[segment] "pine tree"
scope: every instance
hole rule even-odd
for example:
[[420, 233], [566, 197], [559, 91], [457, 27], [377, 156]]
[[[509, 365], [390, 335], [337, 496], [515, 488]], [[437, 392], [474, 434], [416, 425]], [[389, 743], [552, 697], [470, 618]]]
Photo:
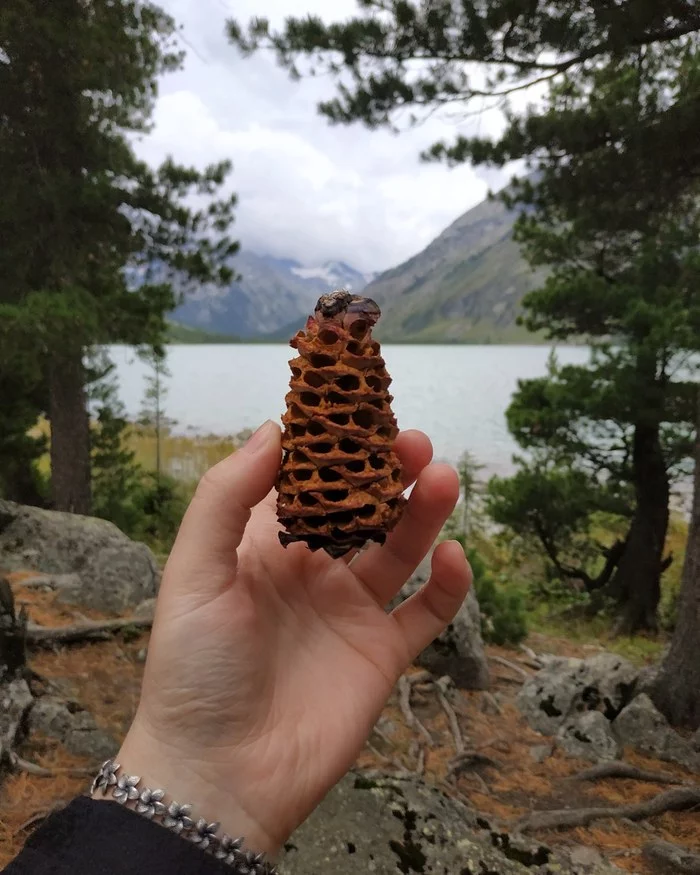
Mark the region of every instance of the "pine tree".
[[[4, 327], [16, 336], [31, 339], [31, 347], [41, 363], [51, 429], [51, 479], [53, 507], [82, 513], [90, 510], [90, 446], [84, 354], [92, 345], [119, 342], [141, 344], [158, 342], [165, 333], [164, 314], [174, 306], [175, 298], [169, 281], [173, 272], [196, 281], [225, 281], [230, 273], [224, 262], [236, 249], [227, 234], [235, 198], [214, 199], [230, 169], [227, 161], [200, 171], [175, 165], [170, 159], [154, 170], [135, 158], [131, 137], [148, 131], [159, 75], [177, 69], [183, 58], [174, 48], [175, 23], [156, 5], [135, 0], [96, 0], [88, 4], [67, 0], [39, 4], [32, 0], [6, 0], [0, 18], [0, 112], [3, 134], [0, 144], [0, 176], [4, 185], [0, 206], [0, 275], [4, 276], [0, 294]], [[124, 268], [137, 271], [156, 260], [161, 267], [160, 280], [130, 288]], [[198, 194], [200, 208], [191, 207], [187, 195]]]
[[[627, 619], [628, 628], [648, 622], [659, 563], [659, 544], [668, 511], [663, 442], [670, 425], [690, 422], [689, 386], [669, 386], [677, 356], [698, 347], [698, 264], [692, 235], [700, 174], [700, 10], [694, 0], [630, 0], [624, 3], [558, 0], [528, 2], [453, 0], [358, 0], [362, 14], [342, 23], [325, 24], [318, 18], [290, 19], [275, 33], [264, 18], [253, 21], [247, 32], [231, 21], [229, 35], [245, 52], [270, 47], [291, 74], [325, 71], [338, 82], [338, 95], [318, 107], [331, 122], [395, 127], [399, 115], [416, 120], [442, 106], [483, 109], [486, 104], [506, 107], [506, 129], [496, 141], [458, 137], [451, 143], [437, 143], [425, 157], [455, 163], [469, 160], [500, 165], [523, 158], [533, 175], [512, 192], [511, 202], [526, 208], [520, 236], [534, 263], [556, 265], [554, 278], [527, 302], [530, 326], [543, 326], [559, 337], [613, 338], [625, 346], [625, 360], [617, 387], [628, 392], [625, 422], [634, 429], [629, 462], [637, 471], [636, 519], [617, 582], [633, 581], [635, 566], [644, 576], [639, 600]], [[697, 623], [680, 623], [667, 667], [688, 685], [674, 684], [674, 713], [697, 714]], [[535, 83], [548, 83], [550, 100], [519, 115], [509, 112], [506, 97]], [[696, 605], [700, 578], [693, 560], [684, 577], [684, 605]], [[698, 529], [694, 526], [688, 551], [695, 555]]]
[[139, 424], [153, 430], [155, 438], [155, 478], [156, 486], [160, 483], [162, 468], [162, 439], [166, 430], [170, 429], [174, 423], [165, 413], [164, 405], [168, 392], [166, 381], [171, 375], [167, 365], [166, 356], [163, 350], [150, 348], [143, 353], [142, 357], [149, 367], [149, 372], [146, 378], [146, 387], [141, 410], [139, 414]]

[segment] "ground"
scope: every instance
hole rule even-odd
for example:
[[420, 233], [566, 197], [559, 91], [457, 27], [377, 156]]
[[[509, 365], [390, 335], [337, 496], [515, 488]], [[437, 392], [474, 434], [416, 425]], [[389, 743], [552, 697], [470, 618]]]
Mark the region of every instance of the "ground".
[[[508, 821], [531, 810], [619, 804], [642, 800], [669, 789], [665, 786], [626, 780], [607, 780], [584, 784], [566, 780], [591, 764], [565, 758], [558, 750], [538, 764], [530, 750], [549, 741], [527, 727], [513, 701], [522, 682], [522, 672], [533, 673], [524, 651], [489, 647], [494, 688], [488, 693], [453, 692], [451, 700], [466, 747], [493, 761], [467, 770], [456, 779], [445, 780], [450, 762], [455, 754], [455, 740], [446, 715], [433, 689], [413, 683], [412, 710], [434, 739], [432, 748], [421, 744], [419, 734], [407, 724], [395, 694], [357, 764], [361, 769], [416, 770], [424, 757], [424, 779], [441, 785], [492, 821]], [[148, 633], [136, 635], [132, 632], [106, 641], [30, 653], [30, 666], [50, 692], [54, 688], [80, 702], [93, 713], [98, 724], [119, 738], [125, 733], [137, 703]], [[88, 778], [69, 776], [60, 770], [83, 767], [92, 770], [96, 764], [67, 754], [55, 740], [32, 736], [18, 751], [24, 759], [54, 771], [54, 777], [39, 777], [22, 772], [6, 775], [0, 789], [0, 868], [14, 857], [35, 825], [54, 806], [85, 790]], [[700, 814], [690, 812], [667, 814], [640, 824], [615, 820], [597, 821], [591, 828], [536, 834], [544, 843], [593, 846], [622, 869], [641, 875], [657, 875], [640, 856], [641, 846], [654, 838], [661, 838], [700, 853]], [[10, 577], [19, 604], [26, 604], [32, 621], [49, 626], [64, 625], [85, 619], [85, 612], [56, 604], [54, 594], [24, 588], [21, 573]], [[532, 634], [526, 643], [534, 652], [574, 656], [589, 656], [595, 647], [548, 635]], [[637, 766], [682, 777], [683, 769], [626, 752], [626, 759]], [[495, 661], [499, 657], [519, 666], [520, 671]]]

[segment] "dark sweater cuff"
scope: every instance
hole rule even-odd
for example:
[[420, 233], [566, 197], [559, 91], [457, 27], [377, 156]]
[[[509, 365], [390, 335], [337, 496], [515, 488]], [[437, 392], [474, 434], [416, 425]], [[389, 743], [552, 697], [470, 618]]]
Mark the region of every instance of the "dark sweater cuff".
[[231, 875], [231, 868], [176, 834], [115, 802], [95, 801], [87, 797], [78, 797], [64, 809], [50, 816], [28, 839], [24, 849], [5, 871], [6, 875], [134, 875], [140, 873], [151, 875]]

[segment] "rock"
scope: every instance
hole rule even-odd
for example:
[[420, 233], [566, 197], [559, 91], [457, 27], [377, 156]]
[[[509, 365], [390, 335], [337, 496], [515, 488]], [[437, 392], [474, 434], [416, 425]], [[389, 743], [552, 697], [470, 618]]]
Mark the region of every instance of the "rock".
[[147, 648], [142, 648], [136, 653], [135, 660], [138, 664], [145, 664], [147, 657], [147, 652], [148, 654]]
[[700, 753], [700, 729], [698, 729], [690, 739], [690, 743], [694, 750]]
[[609, 720], [613, 720], [632, 699], [639, 670], [627, 661], [613, 654], [603, 653], [583, 660], [579, 659], [557, 658], [548, 659], [544, 668], [525, 683], [517, 697], [518, 706], [532, 728], [546, 735], [554, 735], [567, 720], [575, 715], [589, 711], [599, 711]]
[[153, 619], [155, 613], [156, 599], [155, 597], [144, 600], [133, 610], [133, 618]]
[[583, 874], [603, 865], [604, 861], [602, 856], [596, 848], [584, 845], [579, 845], [569, 850], [569, 854], [570, 860], [575, 872]]
[[12, 749], [24, 725], [25, 719], [33, 700], [32, 694], [25, 680], [18, 679], [0, 684], [0, 763]]
[[620, 745], [611, 729], [611, 725], [607, 718], [599, 711], [589, 711], [565, 722], [557, 734], [558, 745], [571, 757], [593, 761], [608, 760], [616, 759], [620, 753]]
[[541, 764], [553, 754], [553, 744], [544, 744], [542, 745], [537, 745], [530, 747], [530, 755], [536, 763]]
[[[481, 635], [481, 625], [479, 607], [473, 586], [468, 596], [454, 620], [436, 640], [426, 648], [417, 660], [418, 664], [438, 676], [449, 675], [459, 688], [474, 690], [483, 690], [489, 688], [489, 669]], [[389, 605], [392, 607], [414, 594], [428, 580], [430, 573], [430, 557], [427, 557], [402, 589], [400, 595]]]
[[52, 738], [56, 738], [73, 754], [89, 757], [96, 761], [108, 759], [117, 752], [118, 745], [112, 736], [97, 726], [91, 714], [75, 702], [66, 701], [52, 696], [45, 696], [36, 700], [29, 714], [29, 726], [31, 731], [40, 732]]
[[587, 870], [574, 869], [567, 853], [553, 851], [540, 843], [477, 825], [476, 815], [459, 802], [418, 781], [385, 782], [373, 783], [352, 774], [345, 777], [287, 843], [279, 867], [281, 875], [307, 875], [312, 872], [331, 872], [335, 875], [398, 875], [404, 873], [482, 875], [560, 875], [621, 875], [620, 870], [603, 863]]
[[122, 614], [156, 594], [159, 572], [153, 555], [145, 545], [133, 542], [111, 523], [98, 519], [28, 507], [0, 500], [0, 566], [12, 571], [30, 567], [50, 575], [76, 575], [72, 582], [64, 582], [58, 589], [58, 599], [63, 602], [110, 613]]
[[635, 698], [619, 715], [612, 724], [612, 730], [623, 746], [629, 746], [665, 761], [675, 762], [693, 770], [700, 771], [700, 754], [694, 750], [691, 741], [683, 738], [671, 727], [664, 716], [658, 711], [648, 695], [643, 693]]

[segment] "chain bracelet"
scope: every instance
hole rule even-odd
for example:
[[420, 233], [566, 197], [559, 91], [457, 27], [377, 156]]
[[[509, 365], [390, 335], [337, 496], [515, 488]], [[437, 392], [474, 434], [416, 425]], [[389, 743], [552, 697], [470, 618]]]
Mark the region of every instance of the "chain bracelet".
[[167, 806], [163, 801], [166, 790], [141, 787], [141, 777], [121, 774], [121, 766], [113, 760], [107, 760], [102, 766], [91, 786], [92, 795], [99, 789], [105, 796], [111, 795], [116, 802], [161, 825], [195, 844], [218, 860], [232, 867], [232, 875], [278, 875], [276, 868], [264, 861], [264, 855], [244, 850], [244, 838], [233, 838], [225, 834], [218, 838], [219, 822], [208, 823], [203, 817], [195, 821], [192, 817], [192, 806], [173, 801]]

